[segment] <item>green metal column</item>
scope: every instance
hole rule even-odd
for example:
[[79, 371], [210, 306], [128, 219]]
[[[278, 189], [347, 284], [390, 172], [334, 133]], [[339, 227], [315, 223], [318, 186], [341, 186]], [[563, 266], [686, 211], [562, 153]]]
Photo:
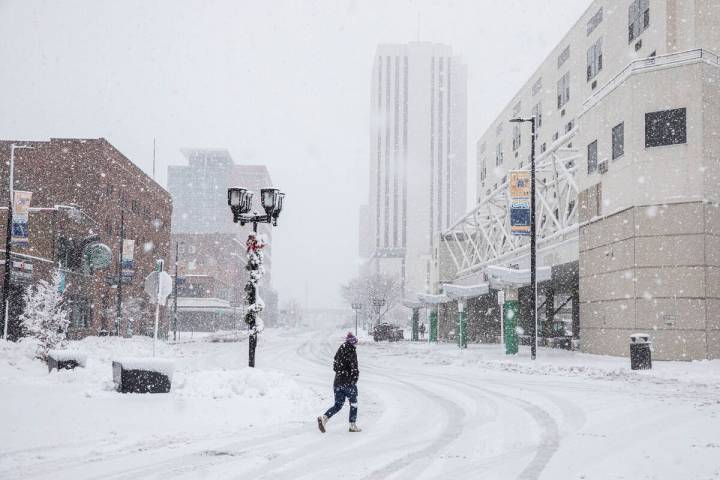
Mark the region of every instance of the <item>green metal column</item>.
[[466, 315], [464, 310], [464, 306], [462, 302], [458, 302], [458, 329], [457, 340], [459, 348], [467, 348], [467, 340]]
[[518, 339], [516, 327], [519, 316], [519, 301], [515, 300], [506, 300], [503, 308], [504, 312], [504, 328], [505, 350], [505, 354], [518, 354]]
[[419, 341], [419, 308], [412, 308], [412, 326], [411, 341]]
[[429, 342], [438, 342], [438, 324], [437, 311], [434, 307], [429, 314]]

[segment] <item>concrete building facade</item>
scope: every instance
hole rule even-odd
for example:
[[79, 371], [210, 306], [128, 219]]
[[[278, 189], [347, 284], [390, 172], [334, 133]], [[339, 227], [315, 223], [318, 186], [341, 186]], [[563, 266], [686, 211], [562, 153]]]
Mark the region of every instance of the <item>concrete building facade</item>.
[[[535, 116], [537, 124], [537, 154], [542, 159], [545, 152], [564, 152], [571, 160], [564, 166], [575, 174], [570, 182], [577, 193], [571, 204], [578, 206], [574, 240], [540, 240], [539, 265], [561, 271], [577, 261], [572, 277], [578, 283], [579, 297], [571, 309], [578, 323], [574, 333], [582, 350], [594, 353], [628, 355], [628, 335], [640, 331], [651, 334], [657, 359], [699, 359], [720, 357], [720, 312], [718, 305], [717, 214], [720, 198], [719, 133], [720, 91], [720, 30], [720, 3], [710, 0], [595, 0], [477, 142], [478, 194], [480, 202], [507, 188], [508, 171], [529, 168], [529, 126], [508, 123], [509, 118]], [[503, 267], [527, 268], [527, 251], [512, 258], [502, 258], [495, 263]], [[477, 264], [477, 272], [494, 263]]]
[[370, 253], [369, 267], [372, 271], [395, 275], [401, 277], [407, 296], [429, 289], [429, 271], [436, 232], [448, 226], [466, 207], [466, 69], [460, 59], [452, 54], [450, 46], [419, 42], [404, 44], [380, 45], [376, 51], [371, 82], [370, 166], [369, 213], [369, 247], [364, 249]]

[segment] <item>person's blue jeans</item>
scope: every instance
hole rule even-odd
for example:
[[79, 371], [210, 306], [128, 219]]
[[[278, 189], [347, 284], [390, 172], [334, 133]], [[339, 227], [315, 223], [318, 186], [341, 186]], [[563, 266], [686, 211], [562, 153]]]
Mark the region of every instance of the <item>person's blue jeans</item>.
[[325, 414], [326, 417], [330, 418], [341, 410], [346, 398], [349, 400], [350, 406], [349, 423], [355, 423], [357, 416], [357, 402], [358, 390], [356, 385], [339, 385], [334, 388], [335, 403]]

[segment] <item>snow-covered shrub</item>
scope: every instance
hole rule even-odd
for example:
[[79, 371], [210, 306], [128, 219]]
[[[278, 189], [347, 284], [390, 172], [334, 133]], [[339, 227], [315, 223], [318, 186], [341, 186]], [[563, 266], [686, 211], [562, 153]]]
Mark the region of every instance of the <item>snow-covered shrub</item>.
[[43, 360], [47, 359], [48, 351], [65, 345], [67, 329], [69, 324], [68, 312], [63, 303], [63, 295], [61, 291], [61, 276], [59, 271], [55, 271], [50, 282], [41, 280], [35, 285], [28, 288], [24, 294], [25, 309], [20, 317], [20, 321], [29, 335], [36, 338], [39, 342], [37, 357]]

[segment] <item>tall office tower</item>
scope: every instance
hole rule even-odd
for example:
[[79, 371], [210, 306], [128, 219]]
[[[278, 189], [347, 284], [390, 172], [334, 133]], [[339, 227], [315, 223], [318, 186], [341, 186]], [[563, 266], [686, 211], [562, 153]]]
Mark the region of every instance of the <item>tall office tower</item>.
[[415, 293], [425, 291], [429, 282], [430, 263], [438, 231], [449, 227], [466, 209], [466, 68], [449, 46], [422, 42], [413, 43], [380, 45], [377, 49], [372, 73], [371, 88], [369, 228], [370, 267], [373, 271], [400, 276], [404, 285], [406, 297], [411, 298]]

